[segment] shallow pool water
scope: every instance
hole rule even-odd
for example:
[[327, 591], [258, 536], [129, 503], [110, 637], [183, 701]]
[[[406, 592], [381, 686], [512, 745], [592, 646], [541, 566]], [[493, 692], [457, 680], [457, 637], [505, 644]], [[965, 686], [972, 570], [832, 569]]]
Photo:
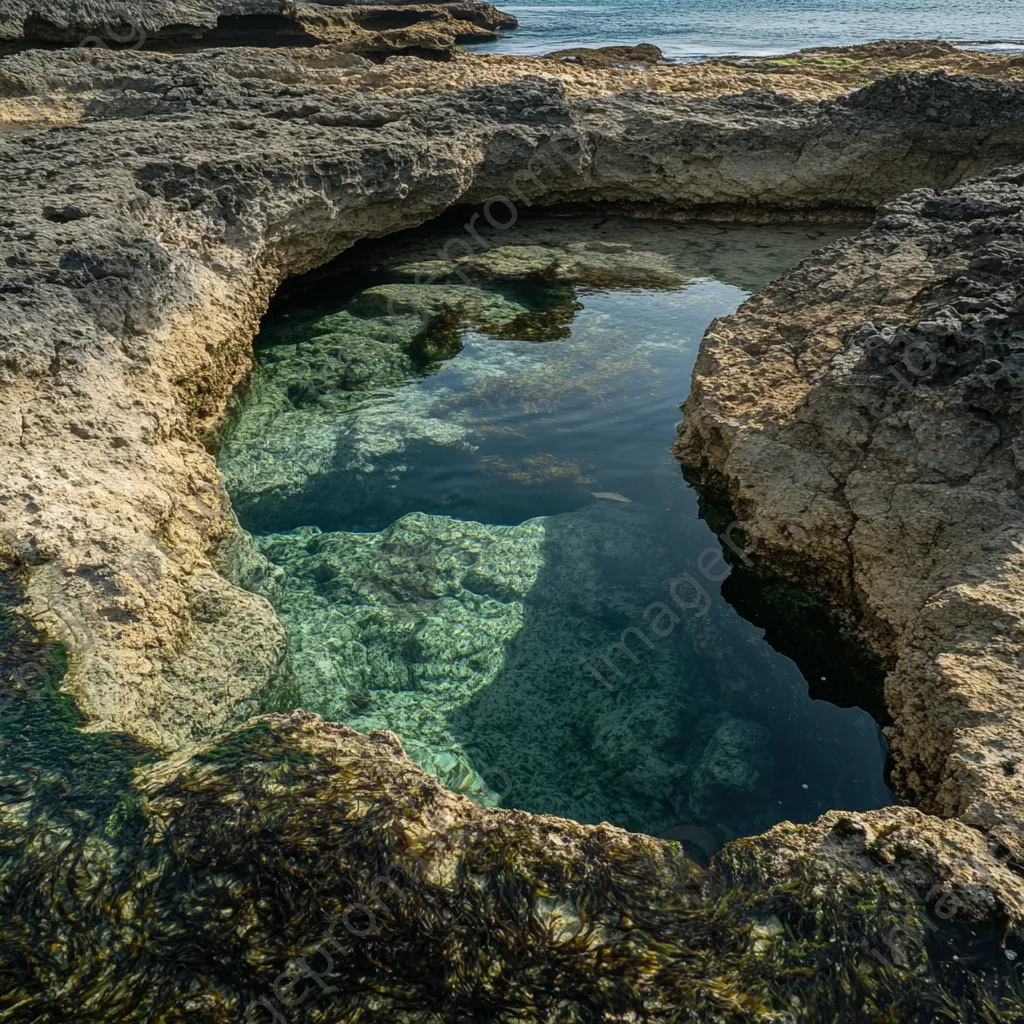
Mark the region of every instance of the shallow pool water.
[[830, 808], [865, 809], [892, 802], [883, 780], [884, 742], [872, 716], [850, 703], [877, 705], [880, 669], [809, 597], [742, 560], [742, 534], [703, 510], [670, 451], [700, 339], [709, 323], [832, 237], [825, 230], [640, 222], [589, 215], [530, 220], [511, 230], [479, 233], [473, 245], [448, 245], [463, 226], [456, 220], [353, 252], [344, 261], [294, 285], [271, 309], [257, 343], [259, 369], [225, 436], [219, 460], [242, 525], [253, 535], [255, 552], [234, 566], [239, 582], [267, 596], [289, 633], [294, 684], [273, 698], [364, 729], [392, 729], [427, 770], [478, 800], [659, 834], [698, 826], [719, 840], [763, 830], [781, 819], [808, 820]]
[[62, 645], [49, 642], [22, 617], [25, 600], [20, 579], [9, 571], [0, 570], [0, 804], [10, 816], [4, 824], [27, 812], [50, 815], [53, 822], [68, 815], [80, 826], [91, 819], [109, 837], [115, 835], [124, 819], [131, 800], [126, 796], [135, 769], [153, 761], [157, 753], [129, 736], [112, 732], [84, 732], [86, 720], [71, 696], [60, 689], [67, 666], [67, 652]]

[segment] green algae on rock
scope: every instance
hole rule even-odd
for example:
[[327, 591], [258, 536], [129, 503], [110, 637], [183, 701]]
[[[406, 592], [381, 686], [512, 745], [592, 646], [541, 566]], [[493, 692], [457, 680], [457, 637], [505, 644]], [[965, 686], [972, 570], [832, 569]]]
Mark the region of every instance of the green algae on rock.
[[493, 527], [412, 513], [379, 533], [272, 535], [254, 540], [267, 562], [261, 574], [239, 580], [270, 599], [281, 617], [291, 625], [291, 663], [299, 681], [297, 698], [302, 707], [363, 730], [389, 729], [404, 737], [410, 755], [442, 779], [470, 777], [457, 787], [492, 800], [451, 730], [448, 718], [500, 673], [506, 645], [523, 629], [523, 602], [543, 564], [540, 551], [545, 535], [540, 522], [514, 527]]
[[[679, 345], [671, 332], [610, 331], [602, 322], [580, 321], [576, 290], [611, 287], [680, 290], [709, 272], [751, 291], [831, 235], [818, 229], [777, 231], [763, 248], [750, 229], [692, 225], [684, 233], [679, 226], [593, 216], [526, 221], [510, 233], [477, 228], [492, 244], [471, 258], [437, 260], [451, 236], [446, 227], [406, 235], [385, 247], [363, 247], [332, 272], [317, 270], [300, 301], [267, 318], [256, 349], [261, 365], [220, 450], [219, 465], [243, 525], [260, 531], [312, 525], [363, 525], [350, 512], [380, 502], [377, 529], [415, 507], [388, 506], [395, 488], [435, 445], [460, 450], [467, 461], [488, 456], [475, 435], [500, 432], [500, 411], [513, 400], [532, 413], [546, 411], [576, 388], [595, 401], [642, 364]], [[437, 390], [405, 387], [439, 359], [456, 354], [469, 337], [545, 341], [565, 338], [572, 323], [574, 344], [531, 355], [529, 348], [481, 344], [471, 361], [457, 361]], [[706, 301], [700, 292], [682, 293], [676, 303]], [[338, 294], [338, 276], [356, 281], [351, 291]], [[345, 487], [329, 486], [331, 478], [344, 476]], [[473, 403], [490, 410], [474, 416]]]
[[[993, 949], [1016, 948], [1024, 936], [1001, 925], [1004, 879], [966, 870], [947, 882], [916, 811], [897, 807], [863, 816], [831, 814], [813, 827], [779, 826], [768, 835], [731, 844], [704, 870], [684, 856], [678, 844], [543, 816], [481, 807], [442, 788], [408, 760], [392, 734], [361, 734], [304, 713], [258, 719], [202, 748], [146, 768], [129, 784], [131, 828], [104, 835], [87, 819], [7, 814], [0, 823], [0, 942], [0, 1013], [14, 1024], [68, 1020], [218, 1024], [277, 1019], [313, 1024], [358, 1020], [434, 1024], [466, 1019], [528, 1024], [696, 1020], [708, 1024], [912, 1020], [1000, 1024], [1024, 1012], [1012, 971], [986, 969]], [[960, 909], [954, 922], [930, 913], [929, 890], [948, 886]], [[966, 864], [976, 863], [983, 841], [951, 824], [947, 841], [962, 844]], [[21, 808], [39, 803], [41, 781], [29, 774], [17, 783]], [[970, 895], [979, 882], [992, 885], [988, 900]]]
[[[157, 752], [124, 734], [82, 731], [86, 722], [71, 696], [60, 691], [60, 684], [67, 667], [67, 653], [62, 645], [49, 642], [26, 622], [19, 610], [23, 602], [22, 586], [14, 575], [0, 571], [0, 791], [0, 820], [12, 815], [70, 813], [74, 819], [89, 820], [117, 829], [122, 801], [136, 768], [154, 760]], [[29, 806], [10, 799], [28, 779], [32, 779], [38, 798]]]

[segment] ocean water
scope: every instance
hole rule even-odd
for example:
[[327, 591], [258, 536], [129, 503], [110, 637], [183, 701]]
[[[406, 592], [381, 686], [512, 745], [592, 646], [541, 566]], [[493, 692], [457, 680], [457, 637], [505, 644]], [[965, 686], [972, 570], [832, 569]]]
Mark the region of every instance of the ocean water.
[[503, 36], [499, 42], [472, 48], [486, 52], [535, 54], [568, 47], [655, 43], [671, 58], [690, 59], [731, 54], [766, 56], [815, 46], [852, 44], [900, 38], [1012, 43], [1024, 41], [1024, 4], [1018, 0], [817, 0], [781, 0], [767, 4], [752, 0], [715, 0], [711, 3], [682, 0], [534, 0], [524, 4], [512, 1], [498, 5], [519, 19], [520, 28]]
[[364, 730], [392, 729], [415, 759], [449, 786], [481, 801], [656, 834], [698, 828], [717, 842], [762, 831], [780, 820], [810, 821], [829, 808], [867, 809], [892, 802], [884, 780], [885, 746], [875, 719], [882, 670], [808, 595], [737, 557], [721, 538], [731, 524], [690, 485], [670, 451], [701, 336], [709, 324], [836, 233], [820, 229], [662, 224], [588, 215], [524, 221], [457, 265], [438, 258], [458, 222], [361, 248], [276, 302], [257, 341], [259, 370], [219, 454], [226, 486], [257, 553], [237, 581], [269, 598], [288, 632], [297, 689], [279, 699]]

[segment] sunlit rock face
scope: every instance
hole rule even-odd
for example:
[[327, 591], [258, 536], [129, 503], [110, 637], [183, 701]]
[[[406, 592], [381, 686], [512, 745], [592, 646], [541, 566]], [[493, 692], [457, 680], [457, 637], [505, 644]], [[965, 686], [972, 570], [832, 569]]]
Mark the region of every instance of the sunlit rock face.
[[364, 251], [299, 287], [267, 320], [257, 345], [259, 370], [224, 439], [219, 461], [241, 523], [254, 533], [251, 551], [236, 545], [234, 579], [268, 599], [288, 630], [293, 684], [276, 698], [363, 730], [392, 729], [413, 758], [450, 786], [481, 800], [657, 834], [696, 821], [723, 838], [762, 830], [783, 817], [808, 818], [835, 803], [868, 807], [889, 802], [881, 776], [882, 744], [866, 713], [831, 708], [825, 721], [806, 696], [807, 682], [718, 593], [729, 569], [666, 448], [677, 414], [676, 399], [704, 325], [828, 236], [820, 230], [734, 229], [582, 217], [531, 220], [510, 232], [491, 231], [480, 253], [444, 261], [448, 224]]

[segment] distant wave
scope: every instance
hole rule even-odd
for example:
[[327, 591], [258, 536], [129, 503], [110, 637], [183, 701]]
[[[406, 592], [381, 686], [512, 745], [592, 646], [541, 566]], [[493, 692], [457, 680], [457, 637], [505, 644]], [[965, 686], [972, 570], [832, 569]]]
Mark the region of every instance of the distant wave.
[[472, 49], [488, 52], [539, 54], [566, 47], [656, 43], [672, 59], [693, 60], [725, 55], [770, 56], [808, 47], [861, 43], [886, 38], [944, 38], [970, 49], [1013, 52], [1024, 48], [1024, 15], [1009, 15], [1006, 0], [856, 0], [782, 0], [767, 6], [762, 0], [538, 0], [527, 3], [498, 2], [498, 6], [518, 16], [521, 28], [496, 42]]

